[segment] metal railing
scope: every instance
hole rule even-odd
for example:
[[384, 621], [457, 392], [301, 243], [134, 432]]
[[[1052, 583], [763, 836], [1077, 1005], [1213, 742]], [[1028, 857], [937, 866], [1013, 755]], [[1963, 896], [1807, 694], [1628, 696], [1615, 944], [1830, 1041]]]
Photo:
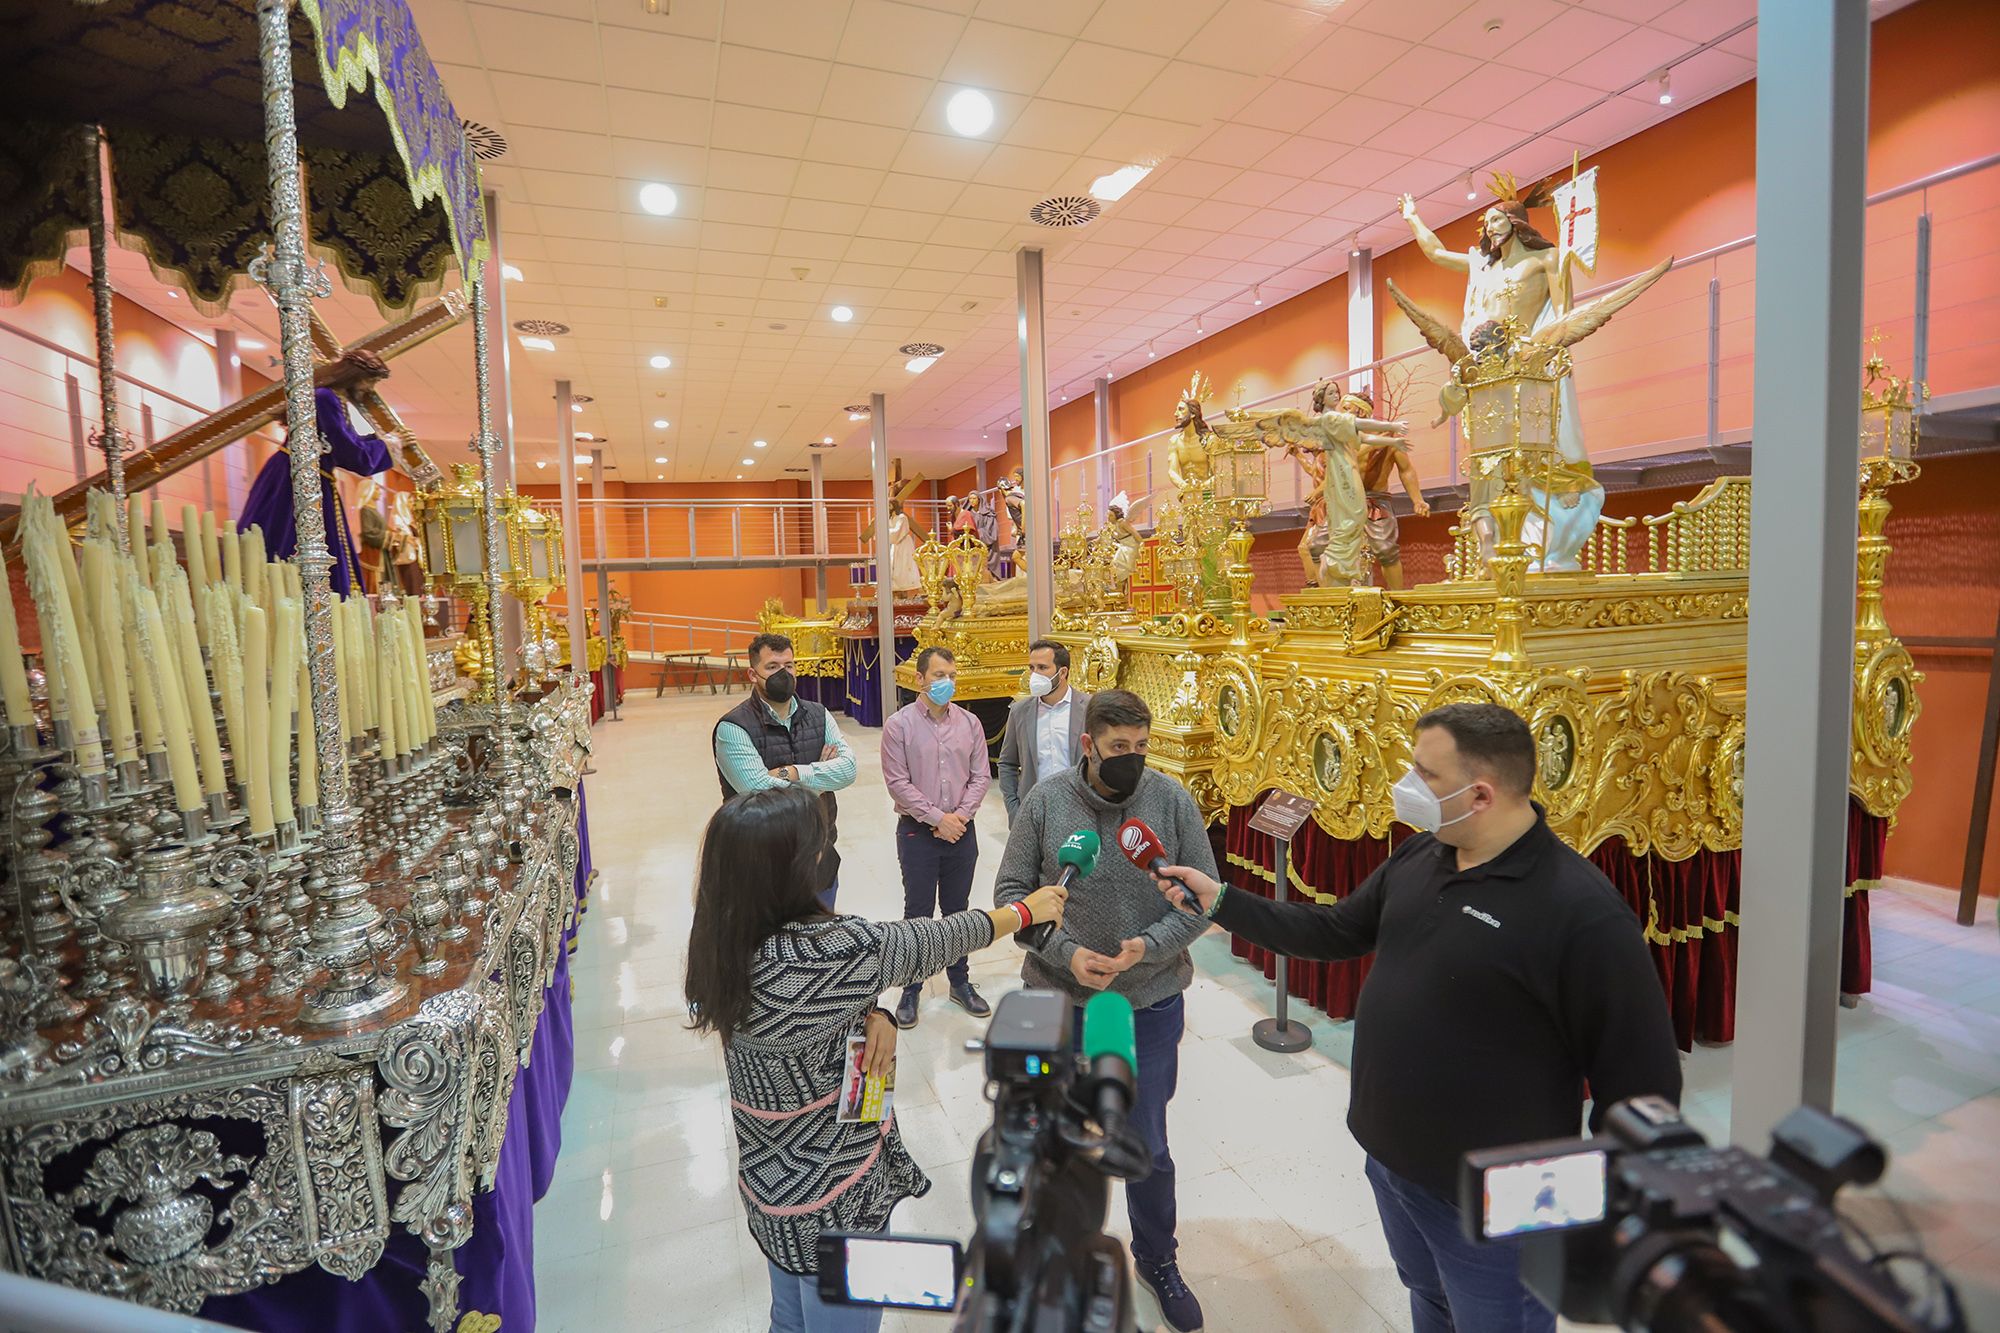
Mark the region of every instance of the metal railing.
[[[1639, 302], [1572, 349], [1589, 454], [1598, 465], [1744, 443], [1752, 421], [1756, 237], [1752, 234], [1680, 258]], [[1992, 154], [1878, 192], [1868, 199], [1864, 268], [1864, 319], [1871, 341], [1890, 364], [1926, 383], [1932, 396], [2000, 385], [2000, 169], [2000, 154]], [[1457, 487], [1462, 481], [1456, 420], [1434, 425], [1437, 395], [1450, 371], [1442, 356], [1422, 346], [1355, 367], [1329, 368], [1329, 377], [1352, 383], [1364, 378], [1377, 389], [1378, 415], [1399, 415], [1411, 421], [1413, 462], [1426, 489]], [[1084, 503], [1101, 516], [1105, 500], [1122, 489], [1132, 497], [1135, 521], [1147, 525], [1171, 491], [1165, 466], [1171, 427], [1056, 466], [1051, 474], [1058, 526]], [[1297, 463], [1273, 453], [1268, 486], [1272, 509], [1295, 508], [1312, 485]], [[1239, 402], [1224, 383], [1206, 410], [1211, 421], [1233, 406], [1310, 408], [1311, 383]], [[1623, 276], [1575, 294], [1578, 302], [1602, 295], [1625, 280]]]
[[[809, 499], [746, 497], [717, 499], [579, 499], [579, 539], [585, 568], [595, 568], [601, 560], [611, 570], [678, 569], [788, 565], [845, 564], [862, 558], [870, 546], [864, 536], [873, 526], [873, 506], [866, 500], [832, 499], [817, 503]], [[905, 503], [905, 511], [924, 533], [932, 532], [945, 520], [943, 503], [913, 499]], [[597, 514], [602, 511], [604, 540], [600, 551], [597, 533]], [[823, 508], [824, 528], [820, 529], [816, 508]]]
[[623, 622], [623, 631], [629, 653], [634, 659], [663, 660], [670, 654], [706, 653], [718, 657], [731, 650], [741, 651], [760, 630], [756, 620], [729, 619], [646, 612], [630, 614]]

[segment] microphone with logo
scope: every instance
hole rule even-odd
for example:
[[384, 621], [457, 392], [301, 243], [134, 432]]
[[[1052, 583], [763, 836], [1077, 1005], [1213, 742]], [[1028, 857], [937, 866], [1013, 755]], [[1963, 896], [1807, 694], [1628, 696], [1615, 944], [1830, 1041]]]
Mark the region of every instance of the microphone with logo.
[[1126, 1121], [1136, 1097], [1136, 1044], [1133, 1008], [1125, 997], [1105, 991], [1093, 996], [1084, 1006], [1081, 1041], [1084, 1070], [1075, 1098], [1101, 1131], [1103, 1143], [1101, 1159], [1107, 1172], [1127, 1180], [1143, 1180], [1151, 1171], [1150, 1155], [1140, 1144], [1125, 1140]]
[[[1060, 846], [1057, 857], [1062, 869], [1056, 882], [1058, 887], [1067, 889], [1075, 879], [1089, 875], [1095, 867], [1101, 847], [1099, 836], [1093, 830], [1081, 829], [1068, 836]], [[1013, 939], [1023, 948], [1041, 950], [1055, 929], [1055, 922], [1044, 922], [1015, 932]]]
[[[1119, 849], [1134, 866], [1158, 876], [1169, 864], [1162, 841], [1142, 819], [1128, 818], [1120, 827], [1117, 836]], [[1176, 877], [1165, 877], [1172, 884], [1180, 889], [1183, 897], [1181, 906], [1192, 914], [1202, 915], [1196, 896], [1188, 886]]]

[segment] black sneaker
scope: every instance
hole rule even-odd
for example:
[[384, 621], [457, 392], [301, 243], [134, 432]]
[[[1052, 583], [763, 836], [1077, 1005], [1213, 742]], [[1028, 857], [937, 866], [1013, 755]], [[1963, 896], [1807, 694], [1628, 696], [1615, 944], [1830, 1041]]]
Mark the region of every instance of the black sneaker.
[[918, 1021], [918, 1004], [921, 992], [919, 988], [912, 987], [904, 990], [894, 1014], [894, 1022], [898, 1028], [907, 1029], [914, 1027]]
[[974, 1017], [988, 1017], [991, 1013], [991, 1007], [969, 982], [951, 987], [949, 999]]
[[1170, 1260], [1161, 1264], [1148, 1264], [1135, 1260], [1134, 1267], [1139, 1279], [1155, 1297], [1167, 1326], [1179, 1333], [1192, 1333], [1203, 1328], [1203, 1317], [1200, 1304], [1181, 1276], [1177, 1262]]

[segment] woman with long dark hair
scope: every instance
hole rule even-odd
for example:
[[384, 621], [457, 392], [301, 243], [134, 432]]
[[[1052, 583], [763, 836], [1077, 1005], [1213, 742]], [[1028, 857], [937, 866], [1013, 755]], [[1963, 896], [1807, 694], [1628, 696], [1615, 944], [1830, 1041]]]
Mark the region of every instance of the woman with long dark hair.
[[731, 797], [712, 817], [702, 842], [685, 988], [693, 1026], [723, 1038], [744, 1197], [750, 1230], [769, 1261], [773, 1333], [871, 1333], [880, 1323], [879, 1308], [822, 1305], [817, 1294], [817, 1244], [821, 1231], [871, 1231], [883, 1229], [896, 1202], [927, 1193], [931, 1183], [906, 1152], [891, 1117], [879, 1122], [841, 1122], [837, 1114], [851, 1034], [864, 1031], [867, 1073], [892, 1071], [896, 1028], [875, 1002], [883, 991], [920, 983], [960, 958], [1032, 923], [1061, 920], [1065, 890], [1041, 887], [1017, 908], [971, 910], [936, 919], [877, 921], [827, 913], [814, 898], [827, 845], [823, 815], [814, 794], [797, 787], [777, 787]]

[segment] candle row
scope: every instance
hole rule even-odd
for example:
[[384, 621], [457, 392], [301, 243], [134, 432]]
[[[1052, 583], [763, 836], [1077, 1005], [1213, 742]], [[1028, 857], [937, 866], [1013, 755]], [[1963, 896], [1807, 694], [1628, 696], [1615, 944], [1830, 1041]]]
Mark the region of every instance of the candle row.
[[[76, 549], [48, 499], [30, 488], [21, 506], [21, 551], [41, 638], [51, 717], [67, 726], [80, 773], [98, 775], [111, 763], [163, 754], [178, 810], [192, 811], [228, 790], [222, 750], [226, 739], [252, 834], [265, 834], [320, 801], [303, 592], [295, 564], [267, 560], [261, 532], [254, 526], [239, 535], [189, 504], [181, 511], [185, 565], [168, 531], [163, 505], [154, 501], [150, 536], [139, 499], [130, 502], [130, 556], [119, 554], [112, 529], [117, 511], [101, 491], [88, 496], [86, 536]], [[413, 599], [378, 612], [364, 597], [334, 598], [332, 654], [341, 741], [375, 733], [385, 757], [408, 755], [437, 734], [421, 615]], [[34, 724], [12, 593], [0, 599], [0, 698], [11, 726]], [[4, 553], [0, 553], [0, 587], [8, 576]]]

